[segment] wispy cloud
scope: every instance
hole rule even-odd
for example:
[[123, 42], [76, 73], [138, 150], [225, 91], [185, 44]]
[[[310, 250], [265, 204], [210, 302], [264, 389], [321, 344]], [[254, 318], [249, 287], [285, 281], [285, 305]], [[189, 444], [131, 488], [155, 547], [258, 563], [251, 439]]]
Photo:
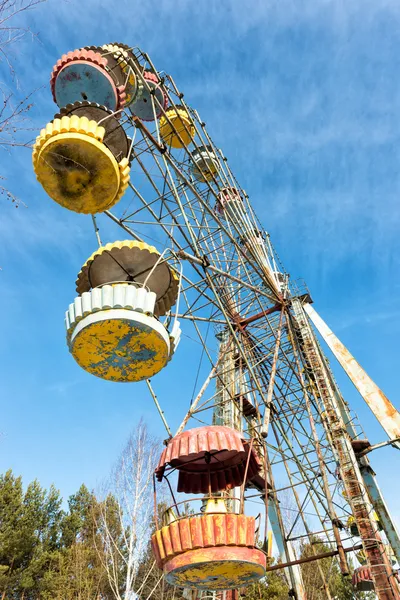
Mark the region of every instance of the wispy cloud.
[[75, 387], [81, 384], [81, 380], [77, 379], [78, 380], [63, 380], [57, 381], [46, 386], [46, 391], [51, 394], [55, 394], [62, 397], [66, 397], [68, 392]]
[[[214, 140], [222, 147], [237, 177], [249, 193], [255, 207], [291, 274], [304, 275], [324, 316], [335, 331], [345, 332], [356, 345], [363, 339], [360, 332], [370, 329], [378, 340], [377, 329], [398, 319], [399, 290], [392, 281], [398, 277], [400, 209], [399, 187], [400, 88], [397, 83], [400, 10], [398, 0], [304, 0], [263, 0], [190, 2], [182, 0], [119, 1], [118, 6], [102, 0], [68, 1], [51, 0], [26, 17], [41, 39], [32, 46], [21, 44], [16, 58], [24, 91], [47, 85], [51, 70], [61, 53], [85, 45], [119, 40], [139, 46], [150, 53], [157, 67], [171, 73], [185, 94], [185, 99], [199, 110]], [[14, 404], [26, 407], [27, 432], [33, 419], [39, 428], [48, 423], [56, 429], [58, 458], [66, 463], [65, 448], [70, 448], [70, 429], [78, 420], [83, 432], [75, 460], [87, 455], [87, 477], [99, 478], [105, 473], [93, 447], [105, 452], [103, 439], [110, 440], [110, 421], [116, 440], [139, 413], [148, 397], [141, 387], [117, 388], [83, 374], [85, 389], [79, 387], [74, 360], [68, 356], [62, 332], [62, 317], [73, 295], [75, 273], [96, 245], [90, 217], [68, 213], [49, 200], [33, 177], [29, 150], [2, 157], [15, 190], [28, 205], [26, 210], [3, 206], [0, 219], [2, 300], [12, 318], [3, 323], [7, 331], [2, 358], [8, 376], [10, 413], [14, 414]], [[192, 390], [196, 367], [189, 372], [187, 343], [156, 381], [169, 418], [178, 424]], [[32, 125], [39, 130], [57, 111], [47, 87], [37, 93]], [[53, 395], [73, 403], [76, 411], [64, 428], [52, 413]], [[86, 474], [68, 465], [71, 472], [62, 484], [70, 493]], [[121, 237], [121, 232], [99, 219], [106, 240]], [[21, 371], [36, 384], [33, 392], [15, 381]], [[37, 457], [29, 467], [41, 478], [43, 470]], [[387, 351], [393, 363], [398, 355], [398, 344], [394, 342]], [[43, 298], [51, 298], [51, 311], [43, 307]], [[97, 427], [86, 427], [95, 414]], [[19, 415], [15, 416], [15, 431], [20, 431]], [[18, 451], [18, 436], [9, 445]], [[132, 199], [128, 194], [117, 210]], [[374, 359], [376, 370], [385, 366]], [[21, 302], [10, 312], [15, 303], [16, 294]], [[25, 400], [32, 392], [33, 402]], [[25, 466], [31, 457], [23, 456]]]

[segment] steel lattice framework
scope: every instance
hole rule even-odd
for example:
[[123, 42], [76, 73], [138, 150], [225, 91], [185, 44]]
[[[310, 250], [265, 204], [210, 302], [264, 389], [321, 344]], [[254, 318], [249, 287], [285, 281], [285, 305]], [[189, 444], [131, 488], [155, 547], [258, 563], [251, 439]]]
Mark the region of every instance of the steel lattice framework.
[[[362, 551], [369, 567], [379, 600], [400, 599], [398, 583], [393, 570], [391, 551], [399, 561], [399, 539], [375, 481], [365, 450], [369, 447], [364, 433], [340, 392], [317, 339], [310, 317], [312, 299], [305, 286], [291, 281], [249, 201], [249, 197], [237, 181], [223, 153], [213, 141], [198, 113], [188, 104], [171, 76], [157, 70], [147, 55], [137, 48], [131, 48], [135, 58], [129, 65], [143, 85], [149, 89], [154, 115], [154, 121], [144, 122], [128, 110], [122, 112], [120, 123], [131, 137], [130, 159], [132, 167], [130, 188], [113, 210], [104, 213], [127, 234], [140, 241], [148, 236], [183, 275], [179, 303], [167, 316], [167, 320], [178, 317], [195, 332], [211, 368], [177, 433], [183, 430], [189, 422], [204, 424], [222, 423], [240, 430], [253, 441], [263, 465], [262, 475], [246, 491], [246, 500], [256, 503], [265, 516], [263, 529], [271, 528], [294, 595], [300, 600], [307, 597], [302, 581], [297, 550], [302, 542], [314, 543], [316, 536], [332, 549], [328, 555], [337, 557], [342, 574], [348, 574], [348, 552]], [[184, 143], [162, 104], [143, 76], [144, 68], [157, 76], [170, 108], [183, 108], [189, 116], [194, 135], [190, 146]], [[156, 114], [162, 113], [175, 135], [182, 141], [180, 150], [167, 145], [162, 139]], [[207, 339], [210, 323], [219, 341], [219, 350], [215, 353]], [[329, 576], [325, 576], [318, 559], [326, 557], [327, 553], [315, 559], [329, 599]], [[354, 536], [346, 523], [353, 516], [358, 535]], [[374, 511], [378, 514], [383, 533], [379, 531]], [[291, 518], [284, 514], [283, 506], [289, 507]], [[160, 393], [159, 399], [162, 406], [167, 404]], [[96, 219], [92, 219], [100, 241]], [[201, 153], [202, 163], [193, 159]]]

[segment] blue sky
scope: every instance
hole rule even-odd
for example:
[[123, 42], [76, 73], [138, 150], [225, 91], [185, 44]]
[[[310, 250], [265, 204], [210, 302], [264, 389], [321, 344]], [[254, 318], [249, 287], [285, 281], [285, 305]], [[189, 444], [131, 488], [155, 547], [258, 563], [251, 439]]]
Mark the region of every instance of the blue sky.
[[[318, 311], [398, 407], [399, 351], [400, 103], [400, 7], [396, 1], [245, 1], [205, 0], [197, 3], [181, 0], [120, 1], [116, 4], [92, 0], [49, 1], [20, 19], [39, 35], [33, 42], [26, 38], [14, 51], [22, 94], [38, 87], [32, 118], [35, 131], [45, 125], [56, 111], [48, 85], [51, 68], [63, 52], [86, 45], [118, 41], [139, 46], [149, 53], [157, 67], [173, 75], [189, 104], [197, 108], [214, 140], [221, 146], [242, 186], [246, 189], [284, 264], [293, 277], [305, 277]], [[86, 374], [74, 363], [65, 346], [63, 313], [74, 296], [75, 275], [96, 246], [89, 217], [72, 214], [54, 204], [34, 180], [30, 151], [23, 148], [1, 156], [1, 172], [7, 172], [10, 187], [28, 206], [17, 209], [1, 200], [0, 244], [0, 344], [2, 395], [0, 471], [11, 467], [27, 481], [37, 477], [45, 486], [53, 482], [66, 497], [83, 482], [93, 488], [108, 472], [131, 428], [142, 414], [155, 434], [165, 435], [144, 384], [121, 385], [104, 382]], [[178, 425], [192, 394], [200, 351], [185, 337], [173, 361], [153, 382], [173, 429]], [[399, 483], [393, 476], [400, 455], [393, 449], [377, 451], [371, 459], [391, 508], [400, 522]], [[332, 359], [332, 366], [347, 399], [358, 414], [372, 442], [384, 440], [383, 432]], [[109, 241], [121, 238], [119, 231], [100, 220]], [[4, 65], [0, 63], [0, 79], [4, 80]]]

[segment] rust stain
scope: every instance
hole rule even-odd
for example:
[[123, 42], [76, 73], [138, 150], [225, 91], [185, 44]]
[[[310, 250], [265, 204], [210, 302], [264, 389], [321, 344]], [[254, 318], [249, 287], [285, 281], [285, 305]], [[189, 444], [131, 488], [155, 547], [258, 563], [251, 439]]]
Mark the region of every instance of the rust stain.
[[153, 549], [157, 563], [160, 568], [171, 558], [192, 550], [200, 550], [211, 547], [222, 546], [255, 548], [255, 517], [236, 514], [220, 514], [206, 514], [199, 516], [184, 518], [169, 524], [156, 531], [152, 538]]
[[[254, 448], [250, 447], [248, 441], [243, 438], [240, 433], [231, 428], [223, 426], [204, 426], [183, 432], [171, 439], [161, 455], [155, 474], [160, 482], [168, 464], [179, 471], [178, 486], [178, 492], [191, 493], [207, 493], [210, 485], [213, 492], [232, 488], [242, 485], [246, 475], [246, 465], [250, 453], [250, 460], [248, 465], [247, 480], [257, 476], [261, 467], [261, 463]], [[204, 459], [207, 454], [210, 458], [209, 463]]]
[[265, 576], [266, 556], [259, 550], [254, 548], [223, 546], [202, 549], [184, 553], [173, 558], [164, 565], [164, 571], [168, 582], [174, 585], [192, 587], [199, 589], [219, 589], [236, 588], [248, 585]]
[[314, 324], [359, 392], [391, 439], [395, 439], [400, 437], [400, 414], [387, 397], [362, 368], [352, 355], [329, 328], [310, 304], [305, 304], [304, 308]]

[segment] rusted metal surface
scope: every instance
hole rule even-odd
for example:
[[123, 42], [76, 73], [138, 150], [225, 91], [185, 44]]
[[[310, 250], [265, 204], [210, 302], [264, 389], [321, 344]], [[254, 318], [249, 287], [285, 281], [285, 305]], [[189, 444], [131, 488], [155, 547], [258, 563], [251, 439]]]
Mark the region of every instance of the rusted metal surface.
[[250, 463], [252, 454], [254, 440], [252, 438], [250, 441], [250, 446], [246, 462], [245, 470], [244, 474], [242, 487], [241, 491], [240, 508], [241, 515], [244, 511], [244, 504], [245, 498], [244, 494], [245, 490], [245, 485], [248, 478], [249, 470]]
[[[398, 562], [400, 563], [400, 537], [394, 522], [391, 517], [380, 489], [375, 478], [375, 474], [369, 464], [368, 459], [363, 456], [368, 452], [381, 446], [381, 443], [371, 447], [369, 440], [366, 439], [351, 439], [351, 444], [356, 454], [362, 477], [368, 491], [369, 496], [378, 515], [384, 531]], [[343, 419], [346, 424], [346, 428], [350, 437], [355, 438], [356, 432], [351, 423], [352, 423], [348, 410], [340, 396], [335, 394], [335, 397], [339, 404]]]
[[208, 590], [218, 589], [237, 588], [255, 583], [265, 576], [266, 557], [261, 551], [255, 548], [224, 546], [191, 551], [173, 558], [165, 564], [164, 571], [167, 582], [173, 585]]
[[359, 591], [374, 591], [374, 586], [373, 582], [370, 567], [363, 566], [356, 569], [355, 570], [352, 577], [352, 583], [355, 588]]
[[192, 590], [186, 587], [183, 591], [183, 598], [186, 600], [239, 600], [240, 597], [245, 598], [246, 588], [239, 590], [206, 590]]
[[392, 519], [374, 475], [374, 472], [365, 459], [361, 459], [360, 464], [361, 473], [374, 507], [377, 514], [393, 551], [399, 564], [400, 564], [400, 537], [395, 524]]
[[263, 317], [278, 311], [282, 309], [282, 304], [280, 303], [276, 303], [270, 308], [264, 311], [258, 313], [249, 317], [243, 318], [238, 318], [237, 320], [237, 324], [243, 326], [241, 327], [245, 327], [250, 324], [258, 320]]
[[393, 577], [392, 568], [376, 524], [372, 517], [373, 510], [359, 467], [355, 453], [341, 417], [330, 382], [320, 355], [318, 347], [301, 302], [293, 298], [292, 304], [301, 339], [303, 350], [312, 369], [314, 380], [321, 400], [326, 411], [329, 434], [335, 449], [338, 458], [340, 474], [345, 488], [346, 495], [352, 509], [363, 544], [363, 549], [369, 562], [377, 596], [381, 600], [400, 600], [400, 593], [399, 588]]
[[[161, 481], [167, 464], [179, 471], [178, 486], [178, 492], [191, 493], [206, 493], [210, 490], [214, 492], [225, 489], [231, 489], [242, 484], [246, 478], [250, 479], [258, 474], [261, 464], [255, 451], [243, 437], [240, 433], [229, 427], [219, 426], [206, 426], [186, 431], [172, 438], [162, 453], [156, 472], [157, 479]], [[245, 472], [248, 463], [248, 473]]]
[[[388, 435], [391, 440], [400, 437], [400, 414], [390, 401], [380, 389], [372, 380], [362, 368], [348, 350], [334, 334], [310, 304], [305, 304], [304, 309], [355, 386], [378, 420]], [[396, 446], [400, 449], [400, 444]]]
[[132, 115], [131, 119], [135, 126], [142, 131], [161, 154], [165, 153], [166, 149], [164, 145], [159, 143], [154, 136], [150, 132], [138, 116]]
[[157, 565], [164, 570], [167, 580], [176, 585], [207, 589], [218, 589], [237, 588], [257, 580], [265, 574], [266, 556], [255, 547], [255, 517], [235, 514], [219, 513], [184, 518], [173, 522], [156, 531], [152, 538], [152, 545]]
[[245, 418], [249, 418], [258, 417], [259, 413], [258, 408], [253, 405], [249, 400], [246, 395], [240, 394], [236, 394], [233, 399], [233, 401], [242, 407], [242, 413]]
[[251, 516], [223, 513], [212, 514], [208, 513], [200, 516], [188, 517], [173, 522], [156, 531], [152, 538], [152, 544], [156, 560], [159, 567], [175, 556], [194, 549], [214, 547], [219, 545], [253, 547], [255, 546], [255, 518]]
[[[284, 563], [279, 563], [274, 565], [270, 565], [266, 567], [266, 572], [278, 570], [288, 567], [320, 560], [338, 555], [338, 550], [334, 550], [298, 559]], [[362, 544], [357, 545], [349, 548], [344, 548], [344, 552], [347, 553], [355, 551], [362, 549]]]
[[[328, 507], [328, 515], [331, 521], [333, 531], [339, 559], [340, 568], [342, 575], [349, 575], [349, 570], [346, 555], [345, 555], [338, 525], [338, 519], [329, 485], [328, 476], [320, 441], [312, 411], [310, 399], [306, 392], [304, 399], [308, 414], [309, 422], [317, 456], [324, 490]], [[298, 375], [304, 389], [306, 387], [300, 367], [297, 361]], [[293, 333], [289, 322], [289, 334], [292, 339], [294, 345]], [[306, 343], [303, 337], [304, 349], [306, 348]], [[309, 351], [309, 359], [311, 357]]]

